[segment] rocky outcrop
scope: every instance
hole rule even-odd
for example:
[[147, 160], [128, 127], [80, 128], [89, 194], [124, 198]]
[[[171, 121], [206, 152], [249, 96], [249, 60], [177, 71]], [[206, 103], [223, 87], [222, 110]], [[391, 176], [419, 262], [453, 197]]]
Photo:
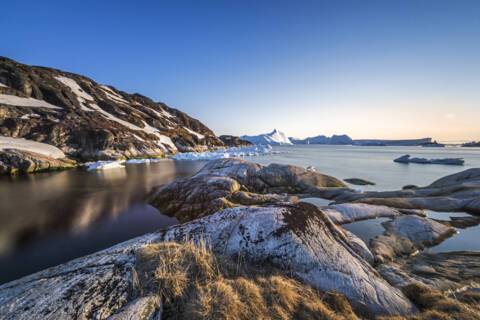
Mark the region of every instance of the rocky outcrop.
[[171, 228], [164, 233], [163, 239], [170, 241], [198, 240], [205, 239], [216, 251], [229, 255], [241, 256], [259, 265], [272, 264], [282, 270], [287, 270], [303, 281], [322, 291], [334, 291], [345, 295], [356, 308], [370, 314], [403, 314], [412, 312], [414, 309], [408, 300], [398, 291], [390, 287], [362, 257], [355, 252], [349, 244], [348, 239], [326, 216], [313, 205], [301, 203], [296, 205], [279, 205], [263, 207], [240, 207], [225, 210], [199, 220]]
[[398, 260], [394, 263], [385, 264], [378, 267], [379, 272], [393, 285], [397, 287], [403, 287], [412, 283], [421, 283], [430, 287], [443, 291], [465, 290], [467, 288], [480, 288], [480, 253], [476, 252], [455, 252], [437, 253], [423, 252], [419, 254], [402, 260]]
[[358, 178], [348, 178], [343, 180], [346, 182], [355, 185], [359, 185], [363, 186], [370, 185], [374, 185], [376, 184], [372, 182], [364, 179]]
[[246, 140], [241, 139], [240, 137], [229, 135], [222, 135], [218, 137], [224, 144], [225, 146], [230, 147], [235, 147], [250, 146], [253, 144], [252, 143]]
[[110, 159], [152, 156], [156, 156], [179, 151], [202, 151], [210, 148], [224, 145], [211, 130], [199, 121], [178, 110], [169, 107], [139, 94], [129, 94], [110, 86], [98, 84], [93, 80], [83, 76], [54, 69], [24, 65], [9, 59], [0, 57], [0, 124], [0, 135], [27, 139], [45, 143], [58, 147], [69, 156], [85, 160]]
[[473, 168], [461, 172], [444, 177], [436, 181], [429, 186], [395, 191], [372, 191], [360, 192], [348, 189], [340, 189], [320, 190], [317, 194], [318, 196], [339, 202], [359, 202], [405, 209], [428, 209], [436, 211], [466, 211], [475, 214], [480, 214], [480, 168]]
[[433, 164], [454, 165], [463, 165], [465, 161], [461, 158], [455, 158], [435, 159], [431, 159], [412, 157], [409, 155], [405, 155], [400, 157], [393, 160], [394, 162], [408, 164], [408, 163], [425, 164]]
[[336, 188], [345, 186], [341, 181], [335, 178], [299, 167], [286, 165], [274, 164], [265, 166], [239, 159], [219, 159], [206, 164], [198, 173], [191, 177], [183, 179], [178, 179], [168, 184], [155, 189], [149, 197], [149, 202], [163, 213], [175, 217], [180, 221], [184, 222], [213, 213], [219, 210], [242, 204], [249, 205], [271, 203], [292, 200], [287, 194], [300, 194], [316, 192], [319, 188]]
[[137, 282], [136, 260], [138, 251], [147, 244], [162, 241], [205, 241], [216, 252], [224, 255], [241, 257], [257, 265], [271, 265], [288, 275], [292, 275], [319, 290], [340, 292], [346, 296], [359, 313], [370, 316], [382, 314], [406, 314], [414, 312], [415, 308], [401, 292], [388, 284], [349, 244], [349, 238], [312, 204], [285, 204], [263, 207], [239, 207], [225, 210], [201, 219], [186, 224], [174, 226], [169, 229], [137, 238], [111, 248], [23, 278], [0, 286], [0, 314], [5, 315], [5, 319], [41, 319], [75, 318], [102, 319], [116, 315], [140, 314], [157, 315], [161, 312], [161, 303], [149, 294], [141, 291]]
[[47, 171], [54, 171], [72, 168], [76, 166], [76, 162], [67, 158], [57, 159], [34, 152], [12, 149], [0, 150], [0, 174], [8, 174], [29, 173]]
[[455, 233], [455, 229], [451, 227], [430, 219], [413, 215], [403, 215], [397, 217], [391, 221], [384, 223], [386, 229], [386, 233], [371, 240], [370, 246], [373, 254], [377, 262], [383, 262], [393, 260], [399, 256], [412, 254], [422, 249], [427, 246], [431, 246], [439, 243], [445, 239], [451, 236]]
[[399, 216], [403, 214], [408, 214], [423, 215], [423, 212], [415, 210], [404, 210], [383, 206], [372, 205], [360, 203], [346, 203], [344, 204], [330, 205], [322, 209], [335, 224], [344, 224], [362, 220], [372, 219], [382, 217], [387, 217], [391, 218]]

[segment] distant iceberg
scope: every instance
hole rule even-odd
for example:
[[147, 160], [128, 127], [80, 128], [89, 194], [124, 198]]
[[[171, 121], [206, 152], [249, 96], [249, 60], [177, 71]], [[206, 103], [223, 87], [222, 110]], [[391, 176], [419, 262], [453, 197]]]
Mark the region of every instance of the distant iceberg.
[[212, 160], [224, 158], [255, 156], [273, 153], [273, 148], [269, 145], [254, 145], [256, 146], [240, 147], [234, 147], [215, 151], [205, 152], [195, 152], [179, 153], [171, 157], [176, 160]]
[[409, 155], [405, 155], [400, 157], [393, 160], [394, 162], [398, 163], [402, 163], [409, 164], [407, 163], [426, 164], [433, 164], [454, 165], [464, 165], [465, 161], [461, 158], [454, 158], [436, 159], [432, 159], [420, 158], [412, 157]]
[[250, 142], [256, 145], [291, 145], [293, 144], [285, 133], [280, 131], [276, 129], [273, 130], [273, 131], [269, 133], [252, 136], [245, 135], [240, 137], [242, 139]]

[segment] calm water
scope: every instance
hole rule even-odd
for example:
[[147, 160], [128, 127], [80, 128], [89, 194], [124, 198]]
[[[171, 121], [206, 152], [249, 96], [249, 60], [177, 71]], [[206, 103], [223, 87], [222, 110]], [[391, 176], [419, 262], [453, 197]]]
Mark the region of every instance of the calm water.
[[144, 199], [152, 187], [163, 184], [179, 177], [191, 175], [204, 165], [204, 162], [177, 162], [167, 160], [157, 163], [128, 165], [124, 168], [95, 172], [76, 170], [16, 177], [0, 177], [0, 283], [15, 279], [22, 276], [110, 246], [125, 240], [174, 224], [176, 220], [161, 214], [154, 208], [145, 203]]
[[[107, 247], [130, 238], [174, 224], [175, 220], [165, 216], [145, 203], [144, 199], [152, 187], [166, 183], [178, 177], [191, 175], [203, 166], [205, 162], [189, 161], [177, 162], [167, 160], [157, 163], [128, 165], [124, 168], [95, 172], [75, 170], [18, 177], [0, 177], [0, 283], [34, 272]], [[304, 166], [313, 165], [320, 171], [342, 179], [356, 177], [370, 180], [378, 184], [372, 187], [354, 187], [383, 190], [399, 188], [407, 184], [426, 185], [439, 178], [472, 167], [480, 167], [480, 149], [449, 148], [393, 147], [313, 146], [275, 147], [281, 153], [251, 158], [251, 160], [265, 164], [274, 162]], [[394, 163], [392, 159], [408, 153], [414, 156], [422, 156], [430, 158], [463, 157], [466, 161], [465, 167], [455, 167], [436, 165], [405, 165]], [[377, 232], [376, 226], [372, 226], [373, 233]], [[318, 205], [329, 203], [316, 201]], [[367, 225], [359, 229], [368, 229]]]
[[[375, 147], [303, 145], [301, 146], [277, 147], [273, 148], [281, 153], [251, 158], [252, 160], [263, 164], [267, 164], [272, 162], [297, 165], [305, 167], [312, 165], [320, 172], [334, 176], [340, 179], [351, 178], [362, 178], [375, 182], [376, 186], [353, 186], [354, 188], [366, 190], [391, 190], [398, 189], [408, 184], [413, 184], [421, 186], [429, 184], [438, 178], [474, 167], [480, 167], [480, 148], [462, 148], [456, 147], [436, 148], [414, 147]], [[394, 163], [392, 160], [406, 154], [417, 157], [434, 158], [448, 158], [457, 157], [465, 159], [465, 166], [460, 166], [405, 164]]]

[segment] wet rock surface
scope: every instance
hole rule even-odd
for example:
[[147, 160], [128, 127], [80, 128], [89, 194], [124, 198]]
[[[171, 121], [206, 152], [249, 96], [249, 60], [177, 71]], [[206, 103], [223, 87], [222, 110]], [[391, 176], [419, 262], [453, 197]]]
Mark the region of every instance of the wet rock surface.
[[368, 185], [375, 185], [375, 183], [364, 179], [356, 178], [348, 178], [343, 180], [346, 182], [355, 185], [365, 186]]
[[92, 80], [83, 76], [54, 69], [25, 65], [0, 56], [0, 132], [3, 136], [28, 139], [49, 144], [59, 148], [69, 156], [84, 160], [98, 160], [152, 156], [158, 156], [175, 151], [200, 151], [224, 145], [211, 130], [199, 121], [178, 110], [138, 94], [129, 94], [112, 87], [99, 84]]
[[424, 215], [423, 211], [415, 210], [405, 210], [388, 207], [386, 206], [372, 205], [361, 203], [345, 203], [343, 204], [329, 205], [323, 209], [332, 221], [337, 224], [344, 224], [358, 221], [383, 217], [393, 218], [405, 214]]
[[219, 159], [206, 164], [198, 173], [189, 178], [176, 180], [166, 185], [155, 189], [149, 197], [149, 202], [163, 213], [171, 216], [175, 216], [179, 221], [184, 222], [213, 213], [221, 209], [233, 207], [240, 204], [249, 205], [272, 203], [293, 200], [288, 194], [296, 194], [313, 193], [322, 188], [336, 188], [345, 186], [341, 181], [335, 178], [294, 166], [275, 164], [265, 166], [239, 159]]

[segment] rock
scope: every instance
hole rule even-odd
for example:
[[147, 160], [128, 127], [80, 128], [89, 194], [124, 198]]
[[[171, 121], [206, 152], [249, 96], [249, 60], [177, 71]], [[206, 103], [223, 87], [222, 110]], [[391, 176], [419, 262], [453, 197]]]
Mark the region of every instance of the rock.
[[403, 255], [409, 255], [414, 253], [418, 250], [422, 249], [426, 246], [432, 246], [439, 243], [452, 235], [457, 231], [453, 228], [428, 218], [421, 217], [414, 215], [401, 215], [390, 221], [383, 223], [387, 232], [383, 235], [372, 239], [371, 244], [371, 250], [375, 257], [376, 261], [383, 262], [387, 260], [392, 260], [398, 256]]
[[135, 268], [138, 250], [147, 244], [162, 241], [205, 241], [215, 252], [232, 256], [238, 256], [263, 266], [271, 265], [322, 291], [334, 291], [345, 295], [358, 312], [370, 316], [385, 314], [409, 314], [415, 311], [415, 307], [399, 290], [391, 286], [350, 246], [348, 237], [313, 205], [305, 204], [290, 205], [284, 204], [264, 207], [240, 207], [224, 210], [210, 216], [131, 240], [100, 252], [37, 273], [0, 286], [0, 314], [5, 315], [3, 319], [51, 319], [80, 318], [97, 319], [110, 317], [117, 318], [127, 317], [133, 313], [155, 315], [161, 314], [161, 306], [150, 294], [144, 295], [138, 286]]
[[431, 185], [414, 189], [391, 191], [370, 191], [360, 192], [349, 189], [334, 189], [318, 190], [317, 196], [339, 202], [359, 202], [376, 205], [382, 205], [396, 208], [409, 209], [427, 209], [437, 211], [465, 211], [474, 214], [480, 214], [480, 168], [473, 168], [455, 174], [444, 177], [432, 183]]
[[353, 249], [349, 242], [349, 238], [320, 211], [315, 206], [304, 203], [293, 205], [286, 204], [263, 207], [239, 207], [225, 210], [201, 219], [185, 224], [172, 227], [164, 232], [163, 239], [167, 241], [184, 241], [188, 239], [196, 241], [205, 240], [214, 250], [227, 255], [239, 255], [259, 265], [272, 264], [282, 270], [290, 272], [296, 277], [322, 291], [334, 291], [345, 295], [355, 308], [371, 314], [404, 314], [413, 312], [414, 308], [401, 292], [387, 285], [371, 266]]
[[34, 152], [12, 149], [0, 150], [0, 174], [9, 174], [28, 173], [60, 170], [72, 168], [76, 166], [76, 162], [67, 158], [61, 159], [57, 159]]
[[359, 185], [363, 186], [368, 185], [374, 185], [376, 184], [370, 181], [358, 178], [348, 178], [343, 180], [346, 182], [355, 185]]
[[406, 185], [402, 187], [402, 190], [411, 190], [416, 189], [419, 187], [415, 185]]
[[436, 253], [424, 252], [417, 255], [398, 260], [394, 263], [385, 264], [378, 267], [379, 272], [393, 285], [397, 287], [402, 287], [411, 283], [421, 283], [430, 287], [443, 291], [463, 290], [466, 288], [480, 288], [480, 253], [476, 252], [458, 252]]
[[252, 145], [252, 143], [246, 140], [241, 139], [240, 137], [229, 135], [222, 135], [218, 137], [224, 144], [225, 146], [229, 147], [233, 147], [248, 146]]
[[393, 162], [409, 164], [407, 163], [426, 164], [434, 164], [455, 165], [463, 165], [465, 161], [461, 158], [453, 158], [437, 159], [415, 158], [411, 158], [410, 155], [405, 155], [393, 160], [395, 161]]
[[403, 214], [413, 214], [422, 215], [423, 211], [411, 210], [401, 210], [385, 206], [381, 206], [358, 203], [347, 203], [343, 204], [331, 205], [323, 208], [324, 211], [335, 224], [344, 224], [362, 220], [377, 218], [382, 217], [387, 217], [391, 218], [399, 216]]
[[179, 151], [204, 151], [211, 148], [225, 146], [211, 130], [199, 121], [178, 110], [169, 107], [163, 103], [153, 101], [139, 94], [129, 94], [112, 87], [99, 84], [92, 80], [83, 76], [54, 69], [25, 65], [0, 56], [0, 79], [4, 86], [0, 86], [0, 135], [17, 138], [23, 138], [46, 143], [58, 147], [70, 157], [77, 158], [86, 161], [141, 157], [161, 156]]
[[[118, 313], [122, 317], [112, 317], [124, 319], [133, 312], [140, 314], [151, 313], [154, 306], [149, 298], [143, 298], [136, 282], [136, 273], [134, 267], [136, 249], [158, 238], [158, 235], [150, 234], [126, 242], [113, 247], [22, 278], [0, 286], [0, 314], [4, 320], [37, 319], [105, 319]], [[159, 304], [155, 309], [161, 308]]]
[[363, 240], [358, 237], [354, 234], [347, 230], [339, 227], [339, 230], [341, 230], [345, 236], [350, 247], [359, 255], [366, 261], [371, 265], [375, 264], [374, 263], [374, 257], [372, 253], [368, 247]]
[[327, 188], [344, 187], [343, 183], [337, 179], [317, 172], [308, 171], [300, 167], [276, 164], [265, 166], [239, 159], [219, 159], [208, 163], [196, 174], [191, 177], [177, 180], [153, 190], [149, 198], [149, 202], [163, 213], [171, 216], [175, 216], [179, 221], [184, 222], [213, 213], [221, 209], [233, 207], [240, 204], [247, 205], [262, 204], [293, 200], [288, 194], [300, 194], [315, 192], [320, 188]]

